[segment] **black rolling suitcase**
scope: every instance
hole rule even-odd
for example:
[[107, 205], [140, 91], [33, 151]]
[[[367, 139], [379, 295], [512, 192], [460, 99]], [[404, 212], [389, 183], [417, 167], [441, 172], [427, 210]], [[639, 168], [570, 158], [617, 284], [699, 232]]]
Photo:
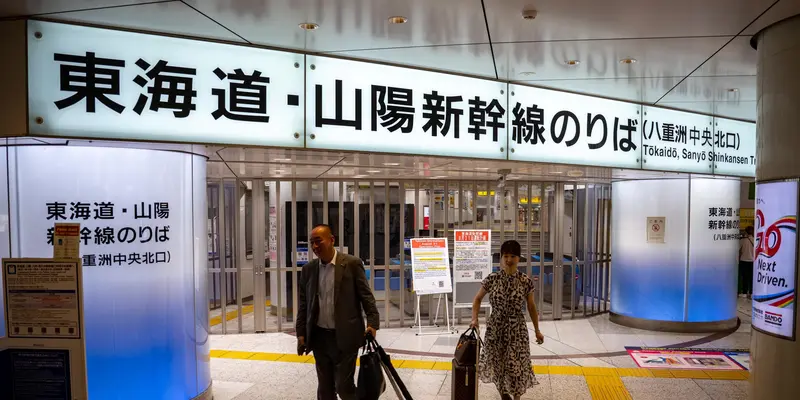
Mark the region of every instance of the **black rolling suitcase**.
[[478, 398], [478, 382], [477, 365], [461, 365], [454, 359], [452, 362], [452, 391], [452, 400], [474, 400]]
[[452, 400], [474, 400], [478, 398], [478, 366], [480, 355], [480, 350], [482, 343], [479, 331], [471, 327], [461, 336], [452, 361], [452, 387], [451, 391], [452, 395]]

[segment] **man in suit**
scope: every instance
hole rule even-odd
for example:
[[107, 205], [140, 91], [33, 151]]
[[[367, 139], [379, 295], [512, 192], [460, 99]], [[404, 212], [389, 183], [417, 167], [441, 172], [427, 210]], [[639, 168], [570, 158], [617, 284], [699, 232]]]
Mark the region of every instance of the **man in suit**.
[[[298, 301], [299, 305], [296, 326], [298, 354], [314, 353], [318, 380], [317, 400], [336, 400], [337, 393], [344, 400], [356, 400], [354, 376], [358, 351], [365, 343], [365, 337], [367, 333], [375, 337], [380, 320], [374, 297], [369, 286], [362, 261], [356, 257], [335, 251], [335, 239], [328, 225], [318, 225], [311, 231], [310, 244], [317, 258], [306, 264], [302, 269], [298, 291]], [[367, 324], [365, 328], [362, 310], [366, 314]]]

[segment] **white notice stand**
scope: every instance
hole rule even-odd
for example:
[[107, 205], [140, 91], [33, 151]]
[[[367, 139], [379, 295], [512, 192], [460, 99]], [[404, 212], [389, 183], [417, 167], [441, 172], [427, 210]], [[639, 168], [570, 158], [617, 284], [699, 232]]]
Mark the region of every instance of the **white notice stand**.
[[[454, 250], [453, 263], [454, 275], [452, 320], [456, 321], [456, 309], [469, 309], [471, 313], [474, 298], [481, 287], [482, 281], [492, 273], [491, 230], [454, 230]], [[491, 312], [490, 302], [486, 301], [481, 304], [481, 308], [487, 307], [490, 314]]]
[[[452, 284], [450, 272], [448, 242], [446, 238], [411, 238], [412, 275], [413, 285], [416, 297], [415, 318], [414, 328], [418, 329], [417, 336], [449, 334], [455, 333], [450, 321], [449, 300], [446, 296], [452, 292]], [[433, 325], [423, 326], [420, 308], [421, 296], [437, 295], [437, 306]], [[444, 317], [447, 331], [424, 332], [422, 328], [438, 328], [439, 309], [443, 299], [445, 303], [445, 310]]]

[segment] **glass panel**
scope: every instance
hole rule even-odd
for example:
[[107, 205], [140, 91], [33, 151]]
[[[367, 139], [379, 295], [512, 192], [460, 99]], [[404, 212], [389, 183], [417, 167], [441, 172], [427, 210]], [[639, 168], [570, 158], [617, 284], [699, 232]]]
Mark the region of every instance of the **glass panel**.
[[546, 183], [541, 197], [541, 207], [540, 211], [541, 221], [540, 251], [534, 254], [534, 272], [539, 274], [534, 274], [534, 279], [538, 279], [540, 287], [539, 306], [540, 312], [544, 318], [553, 318], [553, 277], [554, 273], [553, 269], [554, 243], [553, 233], [555, 230], [555, 185], [551, 183]]
[[207, 183], [207, 201], [208, 211], [207, 215], [208, 249], [208, 277], [209, 317], [211, 333], [218, 334], [222, 333], [222, 323], [224, 319], [222, 301], [222, 280], [218, 247], [219, 226], [218, 221], [219, 184], [213, 181]]

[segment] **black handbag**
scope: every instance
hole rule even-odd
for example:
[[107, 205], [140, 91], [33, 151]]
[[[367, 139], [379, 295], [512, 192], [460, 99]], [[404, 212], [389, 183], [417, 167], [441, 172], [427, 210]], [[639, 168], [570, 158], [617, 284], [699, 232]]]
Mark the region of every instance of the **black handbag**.
[[383, 373], [383, 368], [381, 358], [376, 349], [377, 344], [368, 338], [367, 342], [360, 357], [360, 366], [356, 393], [359, 400], [377, 400], [384, 392], [386, 388], [386, 384]]
[[475, 328], [469, 328], [460, 337], [454, 353], [454, 358], [458, 363], [459, 365], [466, 366], [474, 366], [478, 364], [480, 348], [482, 342], [479, 334]]

